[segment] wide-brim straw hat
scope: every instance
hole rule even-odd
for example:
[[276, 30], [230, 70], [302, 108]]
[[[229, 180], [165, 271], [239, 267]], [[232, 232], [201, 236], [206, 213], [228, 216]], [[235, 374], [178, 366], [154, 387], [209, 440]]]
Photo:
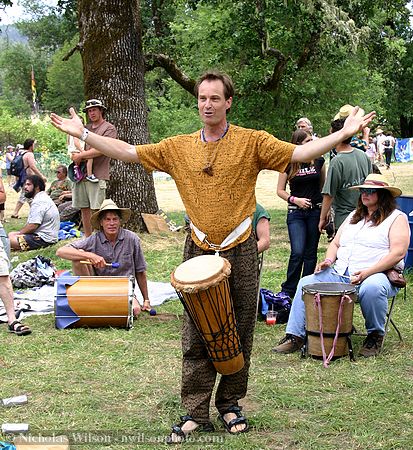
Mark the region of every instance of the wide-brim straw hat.
[[91, 223], [94, 229], [100, 230], [101, 226], [100, 223], [103, 212], [108, 211], [118, 211], [120, 215], [122, 223], [126, 223], [129, 219], [131, 215], [131, 210], [128, 208], [120, 208], [116, 205], [114, 201], [110, 199], [105, 199], [102, 204], [99, 210], [92, 214], [91, 219]]
[[384, 189], [390, 191], [393, 197], [399, 197], [402, 193], [401, 189], [393, 186], [390, 186], [388, 182], [384, 176], [380, 174], [369, 174], [362, 185], [355, 186], [348, 188], [350, 189], [371, 188], [380, 189]]
[[[355, 107], [349, 104], [347, 104], [342, 106], [337, 114], [335, 115], [333, 120], [343, 119], [348, 117]], [[358, 113], [357, 111], [356, 117], [361, 117], [365, 115], [365, 111], [361, 108], [359, 108]]]
[[379, 134], [383, 134], [384, 133], [382, 129], [380, 128], [379, 127], [376, 131], [376, 135]]
[[89, 99], [91, 100], [87, 100], [84, 109], [83, 107], [83, 112], [85, 112], [89, 109], [95, 107], [105, 110], [107, 109], [106, 107], [101, 100], [95, 99]]

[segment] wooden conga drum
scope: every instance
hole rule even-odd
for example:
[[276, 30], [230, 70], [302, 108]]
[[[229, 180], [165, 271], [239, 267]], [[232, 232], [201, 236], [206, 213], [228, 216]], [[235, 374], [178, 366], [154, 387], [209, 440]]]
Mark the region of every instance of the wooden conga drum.
[[222, 374], [229, 375], [237, 372], [243, 368], [244, 360], [233, 308], [233, 303], [230, 293], [228, 278], [232, 267], [227, 259], [214, 255], [204, 255], [187, 260], [175, 269], [171, 276], [171, 282], [187, 312], [193, 321], [205, 344], [209, 355], [217, 371]]
[[309, 355], [316, 356], [323, 356], [323, 352], [321, 340], [321, 334], [323, 338], [325, 353], [329, 354], [333, 347], [334, 338], [336, 342], [334, 353], [334, 357], [340, 357], [348, 354], [349, 349], [348, 344], [353, 328], [353, 315], [354, 303], [357, 297], [355, 286], [350, 284], [329, 282], [322, 282], [303, 286], [303, 298], [305, 305], [307, 344], [307, 351]]
[[132, 303], [134, 292], [134, 277], [81, 277], [69, 275], [63, 275], [57, 279], [55, 309], [55, 320], [56, 328], [83, 327], [112, 327], [131, 328], [133, 323]]

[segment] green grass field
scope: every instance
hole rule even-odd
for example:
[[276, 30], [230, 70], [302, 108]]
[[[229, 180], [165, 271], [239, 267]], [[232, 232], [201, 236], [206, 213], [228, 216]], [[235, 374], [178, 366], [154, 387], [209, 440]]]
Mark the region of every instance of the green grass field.
[[[7, 333], [5, 325], [0, 326], [0, 398], [28, 394], [29, 404], [0, 410], [0, 422], [29, 422], [32, 435], [66, 434], [71, 440], [71, 448], [94, 449], [153, 449], [167, 446], [163, 443], [172, 426], [184, 412], [180, 405], [180, 383], [181, 361], [180, 337], [182, 306], [177, 299], [158, 307], [159, 316], [152, 318], [142, 314], [129, 331], [121, 329], [87, 329], [55, 330], [53, 315], [33, 316], [25, 320], [33, 329], [32, 336], [18, 337]], [[391, 328], [382, 354], [378, 358], [361, 359], [351, 362], [345, 357], [332, 362], [328, 369], [324, 369], [321, 361], [309, 358], [301, 359], [299, 355], [276, 355], [270, 350], [284, 334], [285, 325], [268, 326], [258, 321], [256, 329], [248, 395], [243, 401], [244, 411], [250, 421], [252, 430], [245, 435], [231, 436], [225, 432], [217, 419], [216, 409], [211, 408], [211, 418], [216, 427], [214, 434], [195, 434], [192, 441], [177, 447], [204, 449], [353, 449], [368, 450], [411, 449], [413, 440], [413, 403], [411, 399], [413, 388], [413, 313], [411, 281], [410, 275], [406, 302], [400, 293], [394, 317], [405, 339], [399, 343], [396, 333]], [[168, 282], [170, 273], [181, 261], [184, 233], [158, 235], [141, 235], [148, 266], [148, 279]], [[285, 211], [284, 207], [271, 210], [271, 247], [265, 257], [262, 286], [277, 291], [284, 277], [289, 254], [289, 245], [285, 222]], [[41, 253], [54, 259], [59, 269], [69, 267], [68, 263], [54, 257], [57, 245]], [[355, 322], [360, 329], [363, 323], [360, 311], [355, 307]], [[19, 261], [35, 256], [39, 251], [19, 255]], [[354, 336], [353, 343], [357, 352], [363, 338]], [[327, 243], [323, 235], [320, 247], [320, 256], [324, 253]], [[182, 221], [183, 212], [170, 214], [175, 221]], [[405, 190], [412, 192], [407, 174]], [[18, 229], [21, 224], [14, 222], [8, 227]], [[10, 438], [0, 434], [0, 440]]]

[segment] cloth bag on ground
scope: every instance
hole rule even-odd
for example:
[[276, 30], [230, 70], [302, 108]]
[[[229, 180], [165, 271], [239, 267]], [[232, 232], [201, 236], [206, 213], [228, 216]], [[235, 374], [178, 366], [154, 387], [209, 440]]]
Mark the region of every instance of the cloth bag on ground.
[[51, 260], [48, 258], [39, 255], [34, 258], [22, 263], [18, 264], [15, 269], [14, 268], [10, 274], [10, 278], [14, 288], [27, 288], [40, 287], [46, 284], [50, 285], [54, 285], [56, 268]]
[[260, 292], [259, 305], [258, 309], [261, 314], [262, 319], [265, 320], [268, 310], [273, 310], [278, 312], [277, 323], [287, 323], [291, 307], [290, 301], [286, 297], [281, 295], [275, 294], [270, 290], [261, 287]]

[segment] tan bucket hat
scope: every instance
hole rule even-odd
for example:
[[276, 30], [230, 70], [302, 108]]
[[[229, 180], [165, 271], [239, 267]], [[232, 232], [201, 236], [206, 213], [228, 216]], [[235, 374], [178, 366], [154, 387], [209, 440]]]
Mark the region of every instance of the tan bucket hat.
[[120, 208], [116, 205], [114, 201], [110, 199], [105, 199], [102, 203], [100, 209], [94, 213], [91, 217], [91, 223], [94, 229], [99, 230], [101, 229], [100, 222], [102, 213], [106, 211], [119, 211], [121, 218], [122, 224], [126, 223], [129, 219], [131, 215], [131, 210], [128, 208]]
[[[343, 119], [349, 116], [352, 111], [355, 107], [349, 104], [347, 104], [342, 106], [337, 114], [335, 115], [333, 120]], [[361, 117], [365, 115], [365, 111], [361, 108], [360, 108], [356, 115], [357, 117]]]
[[385, 189], [391, 192], [394, 198], [399, 196], [403, 193], [399, 188], [390, 186], [388, 182], [384, 176], [380, 174], [369, 174], [362, 185], [353, 186], [348, 189], [372, 188], [379, 189]]
[[108, 109], [106, 107], [101, 100], [95, 99], [89, 99], [91, 100], [87, 100], [84, 109], [83, 107], [83, 112], [85, 112], [89, 109], [95, 107], [96, 107], [100, 108], [104, 110]]

